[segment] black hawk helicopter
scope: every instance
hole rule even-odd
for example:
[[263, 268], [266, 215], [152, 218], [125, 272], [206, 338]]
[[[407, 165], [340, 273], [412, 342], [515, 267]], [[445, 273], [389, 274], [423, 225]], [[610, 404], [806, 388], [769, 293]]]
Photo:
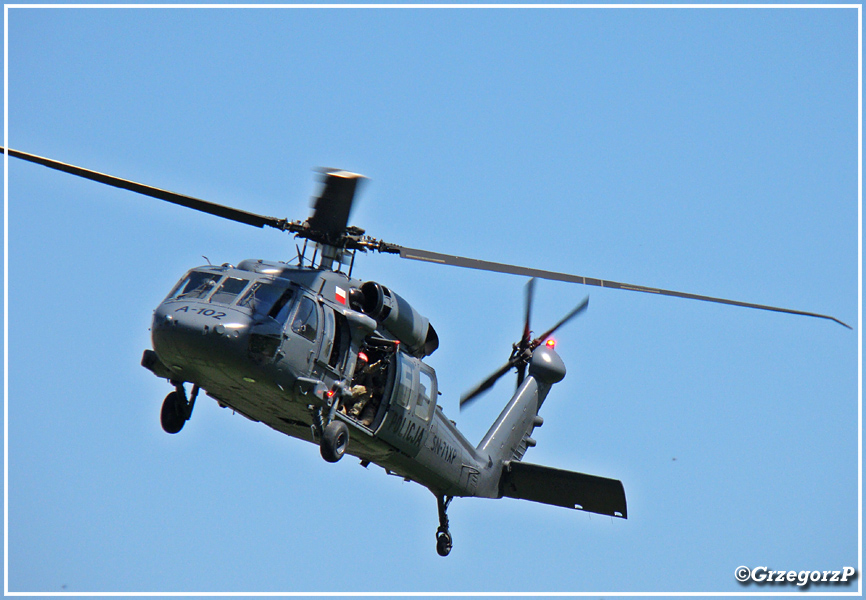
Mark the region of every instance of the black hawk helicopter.
[[588, 297], [542, 335], [532, 338], [530, 323], [534, 278], [526, 286], [524, 331], [505, 364], [459, 400], [461, 408], [471, 402], [512, 369], [517, 371], [517, 389], [478, 446], [469, 443], [438, 405], [437, 373], [422, 360], [438, 349], [439, 339], [430, 321], [396, 293], [380, 283], [352, 278], [355, 252], [378, 251], [425, 262], [720, 303], [827, 319], [851, 327], [831, 316], [460, 257], [400, 246], [372, 238], [348, 223], [354, 196], [364, 176], [340, 170], [323, 170], [324, 184], [309, 218], [301, 222], [268, 217], [205, 201], [23, 152], [0, 148], [9, 155], [68, 173], [256, 227], [273, 227], [305, 240], [296, 264], [250, 259], [234, 264], [198, 266], [188, 271], [155, 310], [151, 329], [153, 348], [145, 350], [140, 364], [174, 386], [161, 405], [161, 424], [166, 433], [177, 434], [190, 418], [200, 389], [223, 406], [285, 434], [317, 444], [325, 461], [337, 462], [347, 453], [428, 488], [437, 497], [439, 520], [435, 546], [442, 557], [453, 548], [446, 510], [453, 497], [518, 498], [627, 519], [626, 497], [621, 481], [522, 462], [525, 452], [537, 444], [531, 435], [544, 422], [538, 412], [554, 384], [562, 380], [567, 372], [549, 337], [588, 306]]

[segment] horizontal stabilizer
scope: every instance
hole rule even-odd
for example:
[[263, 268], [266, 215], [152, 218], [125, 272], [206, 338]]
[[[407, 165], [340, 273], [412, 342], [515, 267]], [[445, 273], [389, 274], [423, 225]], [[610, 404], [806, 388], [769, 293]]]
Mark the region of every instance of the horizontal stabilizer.
[[624, 488], [621, 481], [521, 462], [511, 461], [503, 465], [503, 472], [500, 481], [500, 496], [522, 499], [627, 519], [627, 512]]

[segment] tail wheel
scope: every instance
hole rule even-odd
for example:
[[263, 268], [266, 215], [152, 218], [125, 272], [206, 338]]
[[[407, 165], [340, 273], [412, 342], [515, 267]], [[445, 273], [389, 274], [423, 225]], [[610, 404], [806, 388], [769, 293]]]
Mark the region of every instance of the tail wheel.
[[437, 533], [437, 540], [436, 544], [437, 552], [440, 556], [446, 556], [450, 553], [453, 544], [451, 536], [449, 532], [443, 532], [441, 531]]
[[173, 391], [167, 395], [162, 405], [161, 412], [161, 425], [165, 432], [172, 434], [178, 433], [184, 426], [186, 419], [181, 413], [182, 408], [181, 403], [181, 398], [177, 392]]
[[325, 428], [320, 445], [320, 451], [323, 458], [328, 462], [334, 463], [340, 460], [344, 454], [349, 442], [349, 433], [347, 425], [343, 422], [338, 420], [333, 420]]

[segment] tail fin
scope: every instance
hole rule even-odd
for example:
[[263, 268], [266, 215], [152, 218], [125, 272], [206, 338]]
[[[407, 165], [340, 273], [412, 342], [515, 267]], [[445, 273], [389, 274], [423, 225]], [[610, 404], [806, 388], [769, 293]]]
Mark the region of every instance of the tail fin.
[[527, 448], [535, 445], [535, 441], [530, 436], [535, 427], [541, 425], [543, 419], [536, 414], [549, 389], [550, 385], [540, 384], [531, 376], [526, 378], [477, 447], [478, 452], [489, 457], [495, 463], [503, 463], [509, 461], [519, 461], [523, 456]]
[[552, 386], [565, 376], [565, 367], [561, 359], [552, 348], [541, 346], [533, 352], [529, 367], [529, 373], [476, 449], [482, 454], [487, 454], [494, 463], [521, 459], [528, 448], [535, 445], [535, 441], [530, 437], [534, 429], [542, 424], [543, 420], [538, 415], [538, 411], [548, 394]]
[[499, 486], [500, 496], [522, 499], [627, 519], [627, 509], [624, 488], [621, 481], [521, 462], [509, 462], [504, 464]]

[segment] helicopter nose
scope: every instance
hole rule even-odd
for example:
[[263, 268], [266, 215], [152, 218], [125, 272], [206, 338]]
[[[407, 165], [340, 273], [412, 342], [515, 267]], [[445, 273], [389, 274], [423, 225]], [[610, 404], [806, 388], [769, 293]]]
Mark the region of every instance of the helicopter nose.
[[200, 305], [186, 303], [180, 307], [175, 303], [166, 303], [157, 308], [153, 316], [152, 339], [154, 349], [162, 361], [176, 371], [189, 369], [198, 366], [219, 366], [246, 349], [251, 319], [245, 314], [227, 307], [215, 307], [206, 303]]

